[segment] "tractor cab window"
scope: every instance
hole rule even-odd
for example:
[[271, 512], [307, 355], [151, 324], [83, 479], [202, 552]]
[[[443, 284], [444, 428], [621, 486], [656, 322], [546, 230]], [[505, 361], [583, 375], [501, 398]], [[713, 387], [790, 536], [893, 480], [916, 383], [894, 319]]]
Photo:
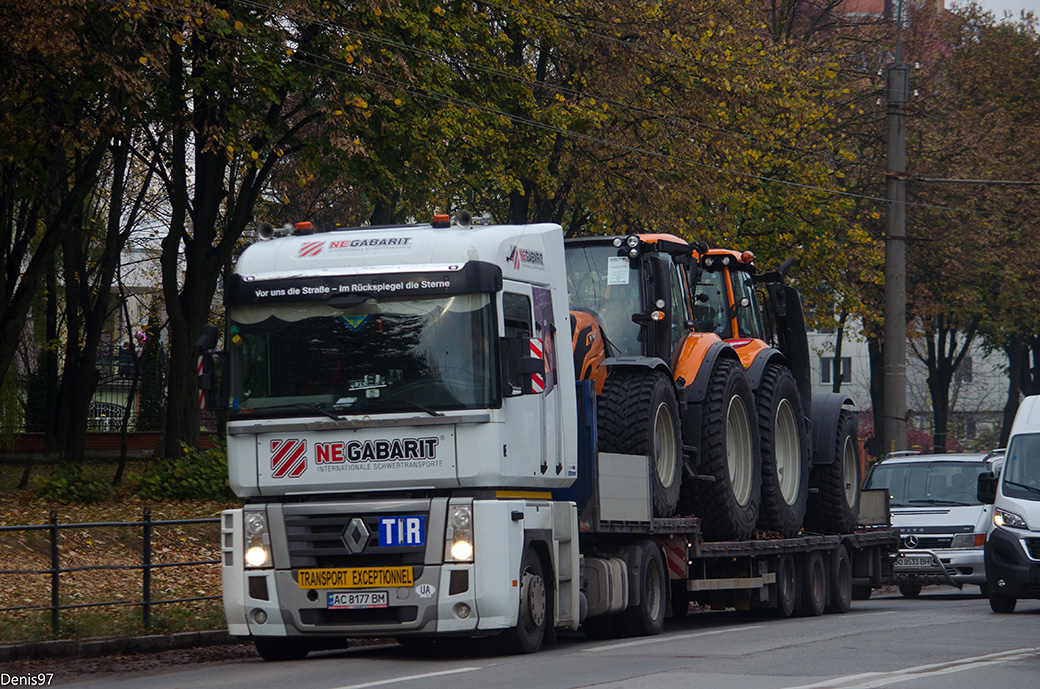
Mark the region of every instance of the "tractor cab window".
[[751, 274], [740, 270], [730, 270], [730, 279], [734, 300], [734, 305], [739, 331], [739, 338], [756, 338], [766, 340], [766, 334]]
[[641, 326], [632, 320], [632, 315], [643, 312], [640, 288], [641, 276], [638, 266], [632, 264], [627, 256], [620, 256], [617, 248], [609, 245], [575, 244], [566, 247], [567, 276], [571, 310], [581, 311], [595, 315], [612, 356], [643, 355]]
[[695, 286], [693, 306], [693, 317], [696, 331], [714, 333], [727, 340], [732, 337], [730, 322], [727, 314], [726, 291], [724, 281], [725, 273], [721, 271], [714, 271], [702, 270]]

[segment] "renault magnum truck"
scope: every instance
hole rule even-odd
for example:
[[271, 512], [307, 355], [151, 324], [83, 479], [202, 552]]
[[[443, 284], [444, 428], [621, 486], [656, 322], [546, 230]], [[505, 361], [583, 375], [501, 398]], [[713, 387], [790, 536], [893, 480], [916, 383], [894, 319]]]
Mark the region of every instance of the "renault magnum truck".
[[[553, 224], [475, 226], [438, 215], [432, 223], [317, 232], [302, 226], [247, 247], [225, 285], [227, 323], [223, 333], [208, 327], [200, 339], [200, 392], [208, 405], [226, 406], [229, 484], [245, 504], [222, 514], [223, 598], [230, 634], [252, 640], [265, 660], [294, 660], [352, 637], [484, 639], [511, 653], [533, 652], [563, 629], [598, 637], [658, 634], [667, 614], [685, 615], [693, 602], [782, 615], [847, 611], [854, 587], [878, 586], [887, 576], [896, 533], [883, 526], [842, 534], [801, 533], [789, 539], [766, 534], [739, 540], [706, 541], [698, 514], [665, 513], [653, 494], [661, 476], [651, 460], [669, 437], [665, 402], [638, 405], [662, 424], [620, 415], [617, 424], [641, 424], [655, 439], [643, 453], [599, 451], [596, 381], [576, 380], [574, 365], [578, 318], [570, 312], [562, 228]], [[690, 313], [689, 296], [678, 290], [671, 309], [636, 300], [629, 317], [634, 337], [661, 338], [655, 329], [692, 329], [692, 323], [669, 315]], [[645, 356], [634, 361], [601, 361], [608, 377], [623, 369], [642, 395], [647, 388], [625, 365], [647, 368]], [[730, 398], [680, 396], [683, 414], [721, 414], [692, 404], [726, 404]], [[581, 345], [594, 345], [605, 336], [597, 323], [582, 323]], [[624, 260], [603, 265], [618, 284], [626, 280]], [[616, 253], [631, 260], [633, 248], [626, 243]], [[683, 454], [702, 451], [684, 442]], [[663, 375], [666, 386], [685, 383]]]

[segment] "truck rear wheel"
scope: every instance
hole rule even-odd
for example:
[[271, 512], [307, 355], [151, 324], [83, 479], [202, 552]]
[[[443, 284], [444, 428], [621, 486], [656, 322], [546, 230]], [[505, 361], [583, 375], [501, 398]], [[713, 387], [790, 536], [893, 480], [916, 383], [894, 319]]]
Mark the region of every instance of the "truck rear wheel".
[[847, 550], [844, 545], [840, 545], [830, 553], [828, 572], [829, 576], [829, 600], [826, 611], [832, 613], [844, 614], [850, 610], [853, 595], [851, 561]]
[[761, 496], [761, 470], [757, 424], [752, 424], [753, 396], [744, 369], [735, 361], [723, 360], [714, 368], [702, 409], [701, 445], [694, 473], [711, 477], [692, 484], [686, 492], [683, 507], [702, 519], [703, 537], [713, 541], [746, 539], [754, 533]]
[[828, 595], [828, 583], [827, 570], [822, 553], [818, 551], [812, 551], [805, 557], [803, 572], [803, 589], [801, 614], [808, 616], [818, 616], [823, 614], [826, 607]]
[[617, 621], [625, 636], [651, 636], [661, 632], [666, 614], [666, 580], [663, 559], [657, 545], [649, 540], [640, 544], [640, 562], [638, 572], [632, 572], [629, 576], [638, 576], [639, 580], [635, 585], [639, 587], [640, 603], [629, 607], [620, 613]]
[[772, 364], [766, 367], [756, 398], [762, 467], [761, 506], [759, 516], [759, 527], [765, 530], [775, 531], [785, 538], [796, 536], [804, 521], [808, 491], [808, 441], [801, 402], [796, 383], [790, 371], [782, 366]]
[[860, 496], [860, 474], [856, 425], [853, 413], [844, 410], [839, 416], [837, 427], [832, 438], [836, 445], [833, 462], [814, 466], [809, 477], [810, 492], [807, 503], [806, 528], [825, 533], [847, 533], [855, 529], [858, 519]]
[[777, 606], [774, 612], [774, 616], [784, 618], [791, 617], [795, 610], [798, 595], [799, 579], [794, 557], [790, 554], [783, 554], [778, 557], [776, 572], [776, 582], [775, 586]]
[[616, 369], [609, 373], [597, 402], [599, 447], [600, 451], [649, 456], [652, 500], [654, 517], [669, 517], [674, 515], [680, 492], [682, 457], [682, 447], [679, 432], [678, 406], [672, 383], [666, 375], [657, 371]]
[[501, 650], [511, 654], [523, 654], [534, 653], [541, 647], [547, 627], [547, 619], [551, 613], [542, 563], [537, 553], [529, 547], [523, 558], [520, 575], [519, 612], [516, 626], [502, 633], [499, 638]]

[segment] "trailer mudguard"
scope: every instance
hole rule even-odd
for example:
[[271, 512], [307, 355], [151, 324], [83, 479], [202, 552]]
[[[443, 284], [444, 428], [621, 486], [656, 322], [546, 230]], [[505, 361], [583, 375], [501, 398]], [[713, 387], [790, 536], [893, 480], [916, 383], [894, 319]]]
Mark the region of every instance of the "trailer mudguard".
[[855, 412], [857, 408], [851, 397], [843, 393], [816, 393], [812, 399], [812, 465], [832, 464], [836, 459], [835, 452], [835, 433], [842, 411], [847, 409]]

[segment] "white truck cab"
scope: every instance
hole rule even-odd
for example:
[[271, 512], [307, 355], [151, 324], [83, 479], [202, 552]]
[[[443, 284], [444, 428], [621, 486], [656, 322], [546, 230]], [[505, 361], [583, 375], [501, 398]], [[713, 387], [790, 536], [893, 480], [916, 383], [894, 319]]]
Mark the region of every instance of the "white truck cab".
[[1011, 613], [1019, 598], [1040, 599], [1040, 396], [1029, 396], [1022, 401], [1012, 427], [1004, 467], [1000, 476], [986, 475], [980, 477], [978, 491], [980, 500], [994, 505], [993, 519], [985, 545], [985, 562], [991, 608], [996, 612]]

